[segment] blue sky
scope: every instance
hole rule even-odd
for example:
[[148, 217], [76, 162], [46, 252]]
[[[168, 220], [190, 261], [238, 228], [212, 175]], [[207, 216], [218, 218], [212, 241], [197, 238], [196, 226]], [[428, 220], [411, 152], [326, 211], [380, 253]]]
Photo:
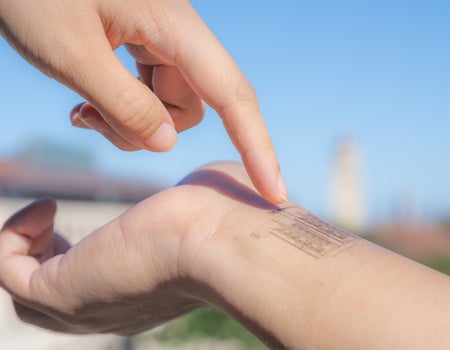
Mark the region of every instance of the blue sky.
[[[262, 109], [281, 163], [292, 200], [323, 216], [328, 214], [329, 175], [335, 143], [343, 135], [351, 135], [361, 148], [368, 217], [374, 219], [388, 217], [396, 203], [407, 198], [425, 218], [450, 214], [450, 2], [445, 0], [315, 1], [288, 0], [248, 1], [218, 1], [194, 0], [193, 5], [238, 63], [258, 92]], [[12, 156], [29, 140], [38, 137], [69, 143], [77, 148], [92, 150], [99, 170], [120, 176], [158, 181], [170, 185], [198, 166], [217, 159], [240, 159], [228, 139], [216, 114], [209, 108], [202, 125], [180, 135], [178, 146], [168, 154], [153, 154], [145, 152], [126, 153], [118, 150], [94, 132], [71, 128], [68, 117], [71, 107], [81, 100], [77, 95], [58, 83], [49, 79], [21, 59], [4, 41], [0, 40], [0, 119], [3, 132], [0, 141], [0, 155]], [[127, 67], [134, 71], [134, 63], [122, 48], [116, 52]]]

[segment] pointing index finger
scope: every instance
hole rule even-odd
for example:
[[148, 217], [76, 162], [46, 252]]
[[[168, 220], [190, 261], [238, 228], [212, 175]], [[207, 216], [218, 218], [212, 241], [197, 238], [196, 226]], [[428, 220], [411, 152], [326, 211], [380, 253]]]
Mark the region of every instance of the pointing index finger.
[[[176, 63], [185, 78], [200, 97], [208, 104], [217, 111], [234, 145], [240, 154], [251, 179], [257, 189], [265, 198], [274, 203], [280, 203], [287, 200], [287, 193], [283, 178], [280, 172], [278, 161], [260, 110], [256, 94], [253, 88], [231, 57], [190, 5], [186, 3], [186, 8], [183, 12], [183, 20], [175, 22], [176, 57]], [[191, 28], [187, 33], [184, 28]]]

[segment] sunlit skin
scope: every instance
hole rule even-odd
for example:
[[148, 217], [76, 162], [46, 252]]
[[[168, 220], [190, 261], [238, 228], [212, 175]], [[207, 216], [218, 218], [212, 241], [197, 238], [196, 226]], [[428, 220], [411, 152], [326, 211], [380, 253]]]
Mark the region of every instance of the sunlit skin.
[[45, 198], [32, 204], [9, 219], [0, 234], [0, 283], [13, 297], [17, 313], [24, 321], [57, 331], [75, 333], [111, 332], [121, 334], [133, 334], [153, 327], [204, 305], [211, 305], [228, 313], [273, 349], [450, 349], [448, 331], [450, 324], [450, 280], [446, 276], [327, 224], [293, 202], [277, 206], [262, 198], [256, 191], [243, 167], [236, 163], [214, 163], [201, 168], [184, 178], [179, 185], [150, 197], [71, 247], [59, 236], [53, 233], [52, 227], [56, 206], [53, 200]]
[[[0, 5], [0, 33], [20, 54], [38, 69], [76, 91], [88, 101], [73, 108], [71, 115], [72, 125], [94, 129], [120, 148], [129, 151], [143, 149], [159, 152], [170, 150], [177, 142], [177, 133], [198, 124], [203, 118], [205, 102], [217, 111], [233, 143], [239, 152], [251, 179], [260, 193], [268, 200], [278, 204], [286, 200], [287, 192], [274, 149], [261, 113], [255, 91], [234, 61], [205, 24], [187, 0], [86, 0], [82, 1], [18, 0], [1, 0]], [[114, 54], [113, 50], [122, 45], [126, 45], [131, 55], [135, 58], [139, 75], [139, 80], [127, 70]]]

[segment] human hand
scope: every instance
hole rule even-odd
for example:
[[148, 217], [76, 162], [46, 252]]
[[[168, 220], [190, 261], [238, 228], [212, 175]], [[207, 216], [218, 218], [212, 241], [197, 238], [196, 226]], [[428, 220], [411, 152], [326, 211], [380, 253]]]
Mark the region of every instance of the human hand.
[[[261, 197], [253, 190], [242, 167], [235, 163], [215, 163], [191, 173], [178, 186], [159, 193], [140, 203], [119, 217], [94, 232], [72, 247], [57, 234], [53, 232], [53, 221], [57, 205], [50, 197], [37, 200], [14, 215], [6, 222], [0, 234], [0, 285], [12, 295], [18, 316], [26, 322], [57, 331], [69, 333], [96, 333], [111, 332], [121, 334], [133, 334], [153, 327], [205, 304], [221, 305], [220, 298], [212, 295], [208, 287], [210, 281], [203, 278], [208, 275], [215, 275], [210, 262], [204, 263], [204, 257], [214, 255], [222, 244], [211, 244], [211, 235], [215, 232], [227, 232], [222, 220], [232, 212], [243, 213], [243, 207], [250, 205], [256, 211], [266, 212], [277, 208]], [[241, 218], [239, 228], [244, 230], [250, 223]]]
[[[184, 294], [189, 289], [175, 263], [179, 227], [177, 219], [167, 219], [170, 209], [163, 198], [177, 200], [169, 193], [158, 197], [165, 208], [157, 209], [158, 199], [143, 203], [94, 233], [71, 248], [69, 244], [53, 231], [53, 220], [57, 206], [51, 198], [44, 198], [34, 202], [17, 213], [7, 221], [0, 234], [0, 283], [12, 296], [17, 315], [24, 321], [51, 330], [68, 333], [100, 333], [109, 332], [127, 335], [148, 329], [202, 305], [200, 301]], [[159, 211], [155, 218], [150, 218], [146, 210]]]
[[[0, 4], [0, 32], [19, 53], [40, 70], [78, 92], [89, 102], [78, 106], [71, 113], [73, 125], [95, 129], [120, 148], [128, 150], [145, 149], [156, 151], [170, 150], [176, 142], [176, 133], [200, 123], [204, 112], [203, 100], [218, 112], [230, 137], [241, 156], [252, 181], [263, 196], [274, 203], [283, 202], [287, 196], [276, 155], [260, 111], [255, 91], [232, 59], [198, 15], [188, 1], [177, 0], [167, 1], [148, 0], [112, 1], [91, 0], [87, 1], [64, 2], [13, 0], [2, 0]], [[127, 44], [128, 49], [137, 61], [140, 81], [133, 76], [119, 61], [112, 51], [123, 44]]]

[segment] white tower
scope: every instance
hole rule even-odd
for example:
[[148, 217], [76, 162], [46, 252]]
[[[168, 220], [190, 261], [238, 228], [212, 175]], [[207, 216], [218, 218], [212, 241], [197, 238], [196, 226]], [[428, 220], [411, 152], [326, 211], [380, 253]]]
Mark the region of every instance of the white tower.
[[350, 138], [344, 138], [338, 143], [331, 175], [331, 219], [337, 225], [353, 233], [363, 233], [365, 226], [365, 210], [361, 166], [361, 155], [355, 141]]

